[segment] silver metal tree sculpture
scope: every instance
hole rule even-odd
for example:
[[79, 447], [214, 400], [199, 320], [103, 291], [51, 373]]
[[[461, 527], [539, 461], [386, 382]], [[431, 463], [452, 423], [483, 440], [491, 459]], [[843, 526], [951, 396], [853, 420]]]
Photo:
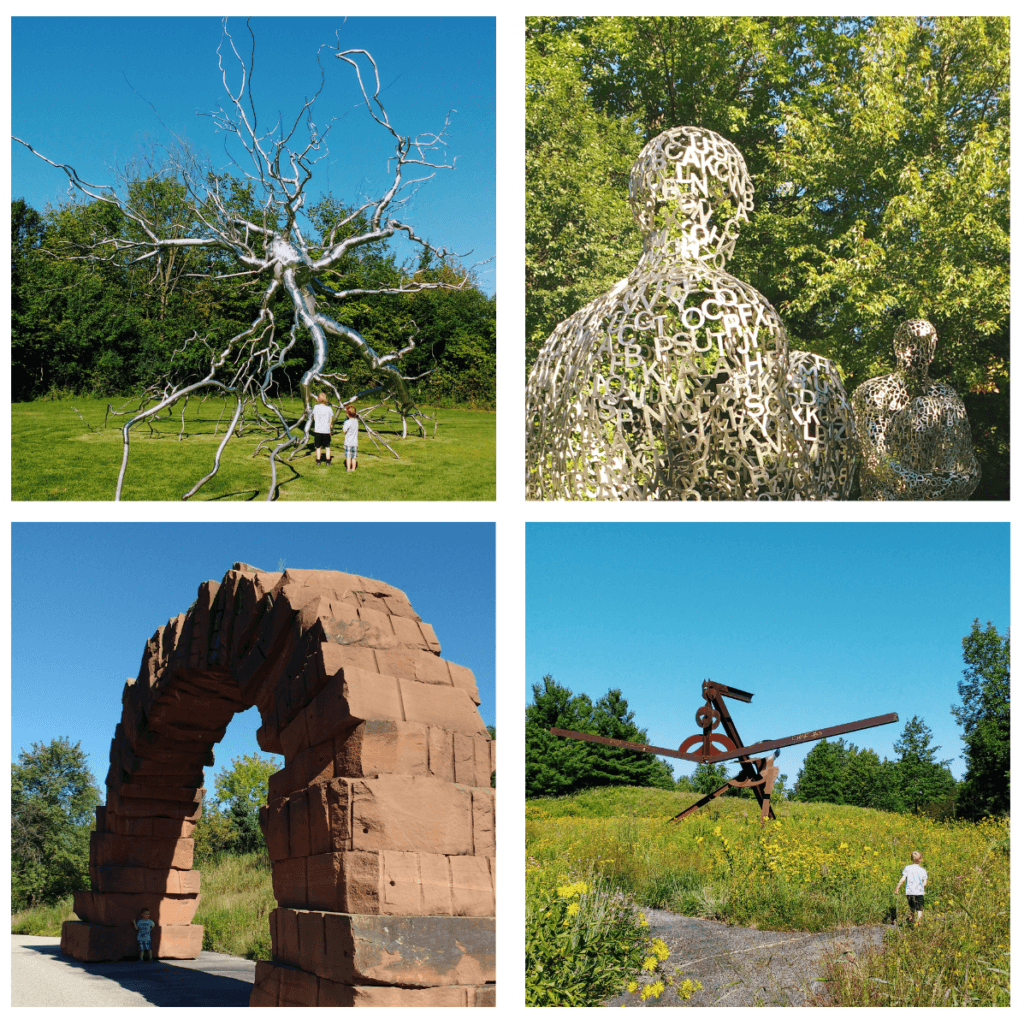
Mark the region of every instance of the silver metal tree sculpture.
[[753, 186], [740, 151], [720, 135], [699, 127], [677, 127], [664, 132], [644, 146], [630, 174], [630, 205], [644, 235], [644, 251], [637, 268], [613, 288], [558, 325], [543, 347], [527, 384], [526, 497], [533, 499], [840, 499], [849, 496], [855, 459], [852, 416], [838, 372], [824, 357], [789, 351], [785, 326], [767, 298], [723, 269], [753, 206]]
[[980, 481], [980, 469], [973, 452], [970, 427], [963, 402], [950, 386], [927, 375], [937, 344], [937, 333], [929, 321], [919, 319], [902, 322], [894, 336], [894, 350], [899, 367], [895, 373], [867, 381], [854, 390], [853, 401], [861, 458], [860, 479], [862, 500], [964, 500], [970, 497]]
[[[289, 448], [293, 454], [307, 442], [312, 422], [312, 387], [317, 384], [333, 392], [338, 406], [371, 394], [401, 415], [404, 437], [410, 417], [424, 434], [424, 415], [415, 402], [400, 363], [417, 345], [414, 333], [400, 349], [380, 354], [363, 335], [329, 315], [324, 304], [380, 294], [408, 294], [430, 289], [463, 289], [470, 277], [433, 283], [409, 276], [396, 286], [352, 287], [334, 292], [323, 276], [358, 248], [401, 234], [441, 261], [453, 253], [431, 245], [398, 216], [416, 188], [438, 170], [453, 168], [444, 153], [448, 116], [440, 131], [405, 137], [394, 129], [381, 102], [378, 66], [367, 50], [326, 47], [330, 54], [353, 69], [366, 111], [395, 142], [387, 180], [378, 196], [339, 216], [323, 238], [314, 238], [301, 218], [315, 164], [326, 158], [330, 123], [320, 130], [312, 119], [313, 107], [325, 84], [323, 64], [320, 85], [289, 126], [280, 121], [260, 131], [251, 93], [252, 67], [239, 54], [225, 21], [217, 58], [229, 105], [209, 115], [227, 136], [225, 146], [245, 186], [258, 196], [256, 216], [239, 214], [237, 198], [238, 178], [211, 170], [183, 144], [170, 151], [162, 175], [179, 183], [188, 195], [190, 217], [200, 225], [192, 236], [182, 236], [179, 222], [163, 223], [134, 195], [127, 180], [117, 185], [97, 185], [82, 181], [73, 167], [43, 157], [21, 138], [16, 140], [68, 176], [70, 192], [116, 208], [128, 221], [135, 236], [100, 236], [77, 257], [98, 261], [151, 262], [155, 276], [167, 272], [177, 253], [194, 248], [219, 249], [233, 264], [230, 271], [211, 278], [241, 276], [263, 287], [259, 313], [245, 330], [220, 344], [196, 333], [184, 341], [182, 349], [204, 347], [205, 374], [184, 379], [174, 371], [147, 388], [139, 407], [123, 427], [123, 456], [114, 499], [121, 499], [133, 427], [154, 419], [193, 394], [217, 390], [235, 399], [232, 421], [218, 447], [211, 471], [183, 496], [187, 500], [217, 473], [224, 447], [247, 420], [269, 434], [262, 444], [270, 450], [271, 480], [267, 501], [276, 497], [278, 459]], [[303, 413], [289, 422], [274, 397], [280, 369], [303, 331], [312, 338], [313, 358], [301, 378]], [[330, 337], [342, 341], [370, 372], [374, 381], [369, 389], [341, 394], [337, 384], [347, 381], [342, 375], [325, 373]], [[270, 299], [281, 290], [287, 294], [292, 311], [290, 328], [280, 334]], [[240, 84], [232, 88], [225, 62], [232, 54], [240, 69]], [[372, 71], [372, 93], [363, 78], [366, 67]], [[231, 151], [227, 142], [237, 143], [241, 151]]]

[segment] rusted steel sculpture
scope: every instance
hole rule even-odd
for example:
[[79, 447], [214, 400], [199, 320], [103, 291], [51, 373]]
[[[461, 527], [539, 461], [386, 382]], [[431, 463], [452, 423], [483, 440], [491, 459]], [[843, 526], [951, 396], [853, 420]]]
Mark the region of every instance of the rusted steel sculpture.
[[[762, 821], [776, 818], [771, 804], [771, 792], [779, 773], [774, 764], [774, 757], [754, 757], [760, 753], [898, 721], [898, 714], [892, 713], [772, 740], [765, 740], [745, 747], [724, 702], [725, 697], [749, 703], [754, 694], [705, 679], [702, 688], [704, 703], [696, 712], [696, 721], [702, 731], [685, 739], [675, 750], [555, 728], [549, 729], [553, 735], [703, 763], [713, 764], [736, 759], [742, 768], [739, 774], [670, 820], [677, 823], [732, 787], [752, 789], [760, 805]], [[720, 724], [724, 732], [714, 733]]]

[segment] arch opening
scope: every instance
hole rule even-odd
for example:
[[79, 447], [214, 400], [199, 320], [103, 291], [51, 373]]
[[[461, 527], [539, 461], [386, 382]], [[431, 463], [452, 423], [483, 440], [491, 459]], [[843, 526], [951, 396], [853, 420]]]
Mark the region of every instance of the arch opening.
[[382, 582], [338, 572], [291, 570], [273, 574], [237, 562], [220, 582], [205, 581], [190, 609], [158, 629], [146, 645], [137, 679], [127, 682], [110, 752], [106, 803], [98, 809], [90, 850], [90, 889], [75, 893], [76, 920], [62, 927], [61, 952], [82, 961], [116, 960], [138, 952], [133, 919], [150, 909], [153, 958], [195, 958], [202, 946], [202, 927], [192, 923], [201, 893], [200, 872], [193, 870], [193, 831], [201, 813], [203, 772], [234, 714], [256, 705], [262, 719], [256, 738], [263, 751], [284, 755], [285, 767], [273, 776], [260, 820], [272, 864], [276, 907], [269, 918], [273, 960], [258, 963], [251, 1006], [477, 1006], [494, 1004], [494, 746], [480, 717], [475, 679], [469, 669], [445, 660], [432, 627], [420, 619], [402, 592]]

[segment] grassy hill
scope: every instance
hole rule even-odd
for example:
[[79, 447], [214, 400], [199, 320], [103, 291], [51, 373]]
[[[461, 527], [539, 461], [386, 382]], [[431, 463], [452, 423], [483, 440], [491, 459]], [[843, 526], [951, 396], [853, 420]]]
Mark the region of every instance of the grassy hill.
[[[358, 471], [345, 472], [340, 432], [336, 427], [332, 466], [315, 466], [312, 445], [278, 467], [279, 500], [494, 500], [496, 491], [495, 412], [458, 409], [427, 410], [438, 418], [436, 437], [419, 438], [411, 421], [408, 439], [402, 439], [400, 421], [393, 415], [385, 424], [373, 424], [400, 459], [360, 433]], [[12, 404], [12, 500], [113, 500], [123, 450], [121, 428], [129, 418], [113, 417], [104, 425], [108, 402], [118, 409], [126, 401], [85, 397]], [[215, 453], [233, 413], [232, 404], [216, 398], [177, 406], [171, 416], [134, 428], [123, 494], [124, 500], [177, 500], [213, 468]], [[270, 433], [250, 429], [243, 437], [229, 441], [222, 456], [220, 472], [194, 498], [198, 500], [265, 500], [271, 475], [267, 450], [257, 451]], [[286, 397], [281, 406], [292, 421], [302, 412], [300, 402]]]
[[[762, 827], [754, 799], [722, 797], [677, 825], [666, 822], [698, 799], [698, 795], [637, 788], [603, 788], [559, 798], [529, 800], [526, 805], [527, 905], [558, 885], [577, 880], [618, 889], [642, 905], [705, 918], [775, 930], [822, 930], [908, 918], [904, 888], [898, 897], [893, 893], [913, 849], [922, 852], [929, 876], [923, 924], [908, 934], [901, 928], [898, 943], [859, 970], [838, 970], [832, 983], [843, 1004], [1009, 1004], [1009, 821], [992, 819], [976, 824], [960, 821], [937, 822], [927, 818], [837, 805], [784, 802], [774, 805], [779, 819]], [[911, 991], [891, 997], [904, 983]], [[847, 993], [865, 1001], [846, 1001]]]
[[[225, 856], [215, 863], [208, 863], [197, 868], [202, 872], [202, 894], [194, 922], [204, 926], [203, 949], [259, 960], [270, 960], [271, 950], [268, 915], [276, 906], [272, 890], [269, 860], [264, 853], [238, 856]], [[62, 921], [79, 919], [74, 913], [71, 897], [56, 904], [23, 911], [12, 915], [12, 933], [60, 937]]]

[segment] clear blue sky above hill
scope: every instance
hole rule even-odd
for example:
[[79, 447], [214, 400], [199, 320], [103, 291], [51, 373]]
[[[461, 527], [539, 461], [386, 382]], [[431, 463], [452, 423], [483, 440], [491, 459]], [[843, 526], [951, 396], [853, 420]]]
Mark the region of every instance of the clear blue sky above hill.
[[[452, 109], [448, 154], [457, 158], [455, 170], [440, 170], [407, 205], [402, 217], [434, 245], [465, 253], [467, 266], [495, 255], [495, 18], [252, 18], [256, 44], [252, 90], [260, 131], [282, 118], [289, 126], [321, 82], [316, 55], [321, 44], [335, 45], [339, 28], [342, 47], [368, 49], [380, 68], [382, 102], [396, 131], [404, 136], [439, 131]], [[126, 163], [150, 139], [169, 141], [168, 129], [183, 134], [220, 169], [229, 166], [223, 143], [207, 113], [228, 102], [216, 60], [222, 21], [213, 17], [71, 18], [12, 18], [12, 133], [55, 162], [71, 164], [84, 181], [113, 184], [112, 166]], [[395, 153], [392, 136], [372, 121], [361, 99], [353, 69], [324, 51], [325, 86], [312, 115], [318, 129], [335, 120], [328, 141], [331, 156], [315, 168], [306, 207], [327, 190], [349, 205], [380, 194], [391, 182], [386, 160]], [[67, 178], [16, 143], [12, 143], [12, 198], [23, 198], [37, 210], [66, 200]], [[227, 24], [240, 54], [247, 60], [253, 46], [243, 17]], [[495, 263], [480, 268], [478, 285], [491, 295], [495, 288]], [[240, 81], [238, 63], [229, 52], [229, 84]], [[399, 242], [400, 259], [417, 256], [419, 250]]]
[[[612, 688], [621, 688], [650, 744], [674, 748], [699, 729], [693, 716], [701, 704], [700, 685], [706, 677], [755, 694], [751, 703], [726, 702], [745, 744], [896, 711], [900, 722], [849, 734], [845, 739], [894, 760], [893, 744], [913, 714], [922, 717], [957, 779], [963, 776], [961, 733], [950, 713], [962, 675], [962, 642], [976, 617], [1005, 633], [1010, 621], [1009, 524], [527, 524], [526, 625], [527, 703], [532, 703], [532, 685], [549, 672], [561, 685], [596, 700]], [[783, 749], [778, 764], [791, 788], [813, 742]], [[694, 765], [665, 758], [678, 775], [692, 773]]]
[[[481, 715], [489, 725], [495, 722], [495, 564], [493, 523], [428, 524], [21, 524], [12, 527], [12, 761], [33, 743], [65, 736], [81, 743], [101, 787], [107, 771], [109, 747], [121, 709], [121, 694], [126, 678], [136, 676], [146, 641], [158, 627], [190, 606], [202, 581], [221, 578], [236, 560], [268, 570], [291, 567], [344, 571], [381, 580], [405, 591], [418, 615], [434, 626], [445, 658], [473, 669], [481, 691]], [[207, 788], [212, 788], [213, 776], [234, 757], [260, 751], [254, 735], [261, 722], [256, 708], [235, 717], [216, 752], [216, 765], [206, 773]]]

